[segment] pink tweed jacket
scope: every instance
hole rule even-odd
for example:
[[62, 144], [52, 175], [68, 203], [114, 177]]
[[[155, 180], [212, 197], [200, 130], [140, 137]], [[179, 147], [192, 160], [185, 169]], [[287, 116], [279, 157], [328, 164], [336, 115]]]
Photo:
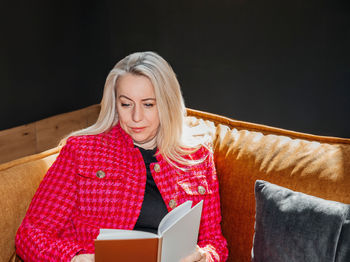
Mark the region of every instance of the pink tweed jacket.
[[[132, 230], [138, 218], [142, 205], [146, 181], [146, 170], [141, 153], [134, 146], [131, 137], [124, 132], [118, 124], [109, 131], [98, 135], [81, 136], [69, 138], [56, 160], [48, 171], [40, 185], [32, 201], [25, 217], [16, 235], [16, 251], [19, 256], [26, 261], [70, 261], [76, 254], [87, 253], [94, 253], [94, 240], [97, 236], [100, 228], [116, 228]], [[198, 243], [199, 246], [209, 251], [211, 256], [207, 261], [225, 261], [228, 253], [225, 240], [221, 232], [220, 222], [221, 218], [218, 185], [212, 154], [203, 146], [200, 150], [190, 156], [194, 159], [206, 157], [205, 161], [185, 172], [175, 168], [168, 164], [160, 154], [156, 156], [158, 163], [151, 163], [151, 172], [169, 211], [176, 206], [188, 200], [192, 200], [194, 204], [204, 200]]]

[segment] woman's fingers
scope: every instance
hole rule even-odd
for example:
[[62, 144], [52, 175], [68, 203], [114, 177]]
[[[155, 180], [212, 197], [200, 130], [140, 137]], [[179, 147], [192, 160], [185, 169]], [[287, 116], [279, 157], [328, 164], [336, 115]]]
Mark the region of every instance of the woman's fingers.
[[190, 255], [185, 258], [180, 261], [182, 262], [205, 262], [206, 260], [206, 252], [205, 252], [198, 247], [197, 247], [196, 251]]
[[195, 251], [195, 252], [185, 258], [180, 261], [183, 262], [190, 262], [199, 261], [201, 258], [201, 254], [197, 251]]
[[80, 254], [82, 255], [78, 255], [74, 257], [71, 261], [72, 262], [93, 262], [95, 261], [94, 256], [94, 254]]
[[201, 257], [200, 260], [197, 261], [201, 262], [206, 262], [206, 256], [207, 258], [206, 254], [208, 254], [203, 250], [197, 246], [197, 250], [200, 254]]

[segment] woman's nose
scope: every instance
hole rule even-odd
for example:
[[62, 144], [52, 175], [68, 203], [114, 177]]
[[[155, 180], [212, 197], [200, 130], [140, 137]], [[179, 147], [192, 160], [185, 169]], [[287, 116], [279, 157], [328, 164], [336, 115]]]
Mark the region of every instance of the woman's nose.
[[138, 122], [142, 120], [143, 114], [142, 110], [139, 106], [135, 106], [134, 108], [132, 117], [134, 122]]

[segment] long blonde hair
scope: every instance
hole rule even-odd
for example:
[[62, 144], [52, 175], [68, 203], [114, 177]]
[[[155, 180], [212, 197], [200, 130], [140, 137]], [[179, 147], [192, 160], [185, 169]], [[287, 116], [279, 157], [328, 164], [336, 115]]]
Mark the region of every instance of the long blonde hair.
[[159, 114], [160, 125], [157, 137], [157, 144], [160, 154], [172, 165], [178, 167], [177, 163], [187, 166], [196, 165], [205, 159], [193, 160], [183, 157], [194, 152], [202, 146], [202, 141], [197, 139], [190, 133], [185, 125], [186, 110], [178, 81], [172, 67], [160, 56], [153, 52], [138, 52], [129, 55], [117, 63], [108, 75], [105, 83], [102, 101], [101, 102], [101, 109], [96, 123], [84, 129], [73, 132], [60, 142], [64, 143], [69, 136], [92, 135], [102, 133], [113, 127], [118, 121], [118, 117], [116, 107], [116, 83], [118, 78], [127, 73], [145, 76], [149, 78], [154, 88]]

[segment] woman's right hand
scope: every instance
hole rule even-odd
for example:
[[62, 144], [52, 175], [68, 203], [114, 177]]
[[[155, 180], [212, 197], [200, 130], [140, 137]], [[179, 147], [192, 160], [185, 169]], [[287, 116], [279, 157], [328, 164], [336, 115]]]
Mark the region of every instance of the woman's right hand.
[[78, 255], [74, 256], [72, 260], [70, 261], [73, 262], [94, 262], [95, 260], [94, 254], [80, 254], [82, 255]]
[[203, 262], [207, 261], [207, 253], [198, 246], [197, 247], [195, 252], [185, 258], [181, 259], [180, 262]]

